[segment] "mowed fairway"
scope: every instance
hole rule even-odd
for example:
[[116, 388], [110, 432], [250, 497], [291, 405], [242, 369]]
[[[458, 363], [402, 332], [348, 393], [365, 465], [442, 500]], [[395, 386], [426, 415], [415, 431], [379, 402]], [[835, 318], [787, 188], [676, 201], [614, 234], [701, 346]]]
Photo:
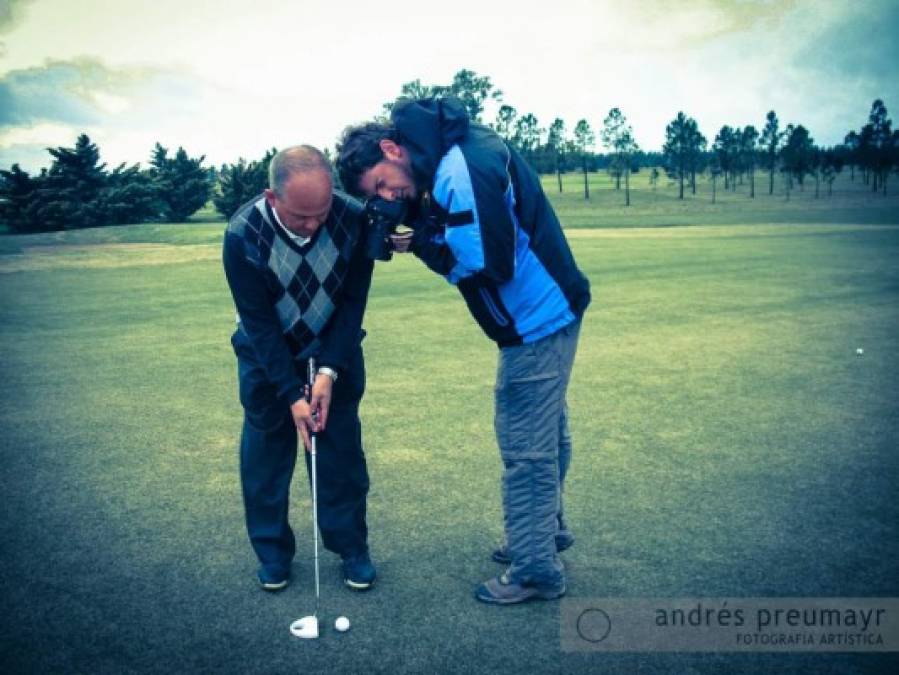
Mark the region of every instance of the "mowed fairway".
[[[369, 504], [372, 551], [381, 577], [373, 592], [357, 596], [341, 586], [336, 557], [323, 555], [322, 639], [306, 643], [290, 636], [288, 624], [313, 610], [310, 516], [305, 476], [296, 472], [292, 513], [299, 546], [292, 586], [276, 596], [260, 592], [243, 523], [236, 454], [241, 418], [230, 338], [235, 315], [219, 264], [221, 224], [128, 227], [0, 239], [0, 313], [2, 461], [3, 622], [0, 668], [3, 672], [129, 673], [133, 672], [304, 673], [411, 672], [752, 672], [777, 667], [810, 672], [867, 672], [896, 664], [893, 656], [834, 654], [573, 654], [560, 651], [558, 603], [496, 608], [474, 602], [473, 586], [502, 570], [488, 555], [501, 536], [500, 464], [491, 426], [496, 349], [477, 329], [455, 291], [411, 257], [378, 265], [366, 320], [368, 387], [362, 414], [372, 487]], [[897, 596], [899, 541], [899, 330], [899, 214], [871, 200], [877, 217], [853, 202], [858, 218], [811, 222], [764, 202], [774, 216], [764, 222], [747, 209], [746, 224], [719, 225], [704, 211], [698, 227], [571, 229], [568, 234], [579, 263], [594, 285], [569, 395], [575, 451], [565, 502], [577, 543], [564, 556], [571, 597]], [[351, 632], [340, 636], [329, 627], [340, 613], [351, 618]], [[636, 211], [631, 223], [661, 225], [654, 210]], [[562, 203], [562, 216], [578, 220], [573, 199]]]

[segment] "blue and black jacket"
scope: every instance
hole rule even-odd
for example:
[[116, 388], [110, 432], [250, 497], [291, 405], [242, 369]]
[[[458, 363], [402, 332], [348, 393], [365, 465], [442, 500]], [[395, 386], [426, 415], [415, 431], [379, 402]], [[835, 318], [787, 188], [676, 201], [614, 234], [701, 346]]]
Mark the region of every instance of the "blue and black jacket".
[[534, 171], [491, 129], [470, 123], [462, 102], [450, 98], [399, 101], [391, 114], [399, 137], [397, 142], [410, 153], [415, 179], [423, 193], [411, 251], [460, 290], [472, 314], [487, 335], [502, 347], [533, 342], [552, 334], [580, 318], [590, 301], [589, 280], [580, 272], [554, 212]]

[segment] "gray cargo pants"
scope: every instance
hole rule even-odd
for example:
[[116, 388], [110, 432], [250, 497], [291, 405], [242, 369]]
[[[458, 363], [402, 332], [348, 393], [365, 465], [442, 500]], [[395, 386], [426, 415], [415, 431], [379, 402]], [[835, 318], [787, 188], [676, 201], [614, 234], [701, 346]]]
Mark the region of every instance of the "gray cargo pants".
[[509, 575], [514, 582], [526, 585], [557, 586], [564, 581], [563, 565], [556, 551], [555, 537], [562, 522], [562, 487], [571, 458], [571, 444], [567, 421], [566, 392], [577, 347], [580, 324], [579, 319], [552, 335], [530, 344], [501, 348], [495, 393], [495, 428], [503, 465], [502, 494], [506, 542], [511, 560]]

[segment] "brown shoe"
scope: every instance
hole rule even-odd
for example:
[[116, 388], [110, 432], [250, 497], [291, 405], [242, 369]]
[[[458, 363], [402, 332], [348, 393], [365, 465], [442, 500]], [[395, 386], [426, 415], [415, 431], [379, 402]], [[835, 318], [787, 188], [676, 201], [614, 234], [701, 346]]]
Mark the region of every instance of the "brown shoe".
[[508, 576], [506, 572], [499, 576], [482, 583], [475, 591], [476, 600], [492, 604], [516, 604], [533, 599], [546, 600], [555, 600], [565, 595], [567, 589], [564, 580], [556, 587], [526, 586], [513, 582]]
[[[570, 548], [574, 543], [575, 539], [569, 530], [565, 530], [555, 535], [556, 550], [559, 554]], [[504, 543], [495, 549], [491, 554], [491, 559], [495, 562], [508, 566], [511, 562], [511, 558], [506, 544]]]

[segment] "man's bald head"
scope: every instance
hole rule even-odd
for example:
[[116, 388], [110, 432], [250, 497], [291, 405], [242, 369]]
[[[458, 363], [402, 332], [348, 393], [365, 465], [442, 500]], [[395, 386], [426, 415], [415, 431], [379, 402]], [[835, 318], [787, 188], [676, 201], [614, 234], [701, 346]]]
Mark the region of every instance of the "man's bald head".
[[283, 198], [285, 191], [285, 187], [291, 176], [298, 173], [323, 172], [331, 179], [332, 171], [330, 163], [323, 153], [313, 146], [305, 145], [299, 145], [280, 150], [272, 159], [269, 166], [269, 187], [277, 195]]
[[303, 145], [282, 150], [272, 158], [269, 169], [270, 188], [265, 191], [266, 199], [284, 226], [293, 233], [305, 237], [311, 237], [326, 220], [332, 203], [332, 180], [331, 167], [326, 157], [314, 147]]

